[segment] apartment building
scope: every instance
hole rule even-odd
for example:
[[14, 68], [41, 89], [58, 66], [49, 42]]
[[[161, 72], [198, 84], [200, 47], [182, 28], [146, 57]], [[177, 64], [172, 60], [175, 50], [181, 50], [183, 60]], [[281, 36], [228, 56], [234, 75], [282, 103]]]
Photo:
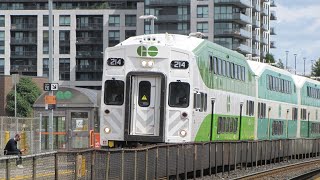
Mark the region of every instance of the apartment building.
[[[75, 0], [53, 0], [53, 56], [54, 66], [53, 81], [65, 86], [70, 86], [85, 87], [95, 89], [101, 88], [101, 83], [103, 68], [103, 52], [106, 47], [113, 46], [131, 36], [135, 36], [137, 29], [137, 18], [140, 14], [137, 12], [138, 0], [115, 1], [95, 0], [91, 1]], [[49, 37], [48, 0], [27, 1], [25, 0], [1, 0], [0, 5], [0, 74], [10, 75], [11, 74], [18, 74], [30, 76], [38, 76], [48, 77], [49, 73]], [[140, 6], [144, 6], [142, 2]]]
[[[154, 22], [155, 33], [172, 33], [188, 35], [192, 32], [203, 32], [204, 38], [243, 54], [250, 59], [263, 62], [270, 49], [275, 47], [275, 42], [270, 40], [270, 35], [275, 35], [275, 29], [270, 26], [270, 20], [276, 20], [276, 12], [269, 10], [276, 5], [273, 0], [85, 0], [53, 0], [53, 34], [54, 40], [53, 51], [54, 68], [53, 81], [65, 86], [85, 87], [95, 89], [101, 88], [103, 56], [103, 51], [106, 47], [113, 46], [131, 36], [151, 33], [151, 21], [139, 19], [140, 15], [154, 15], [158, 17]], [[8, 75], [17, 74], [48, 77], [49, 71], [49, 53], [48, 0], [0, 0], [0, 74]]]

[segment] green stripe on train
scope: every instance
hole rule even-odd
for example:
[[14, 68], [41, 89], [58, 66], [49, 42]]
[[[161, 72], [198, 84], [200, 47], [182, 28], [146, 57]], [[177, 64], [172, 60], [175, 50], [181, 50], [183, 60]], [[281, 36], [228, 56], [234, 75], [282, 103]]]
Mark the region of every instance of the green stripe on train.
[[[239, 124], [240, 124], [239, 120], [239, 116], [221, 115], [214, 114], [213, 126], [212, 135], [212, 140], [238, 140], [239, 134]], [[233, 133], [222, 133], [218, 134], [218, 117], [221, 117], [238, 118], [237, 132]], [[241, 140], [253, 140], [254, 138], [254, 117], [248, 117], [244, 116], [242, 117], [241, 136]], [[210, 114], [205, 117], [199, 129], [195, 138], [195, 141], [209, 141], [210, 134], [211, 114]]]
[[[257, 135], [259, 140], [273, 139], [277, 139], [288, 138], [286, 137], [292, 138], [296, 137], [297, 127], [297, 121], [276, 119], [270, 119], [270, 121], [267, 119], [258, 119], [258, 124]], [[282, 134], [278, 134], [274, 132], [278, 131], [280, 130], [273, 130], [273, 124], [275, 121], [280, 122], [284, 123], [283, 124], [282, 131], [281, 129]], [[268, 127], [268, 123], [269, 124], [269, 128], [265, 128]], [[288, 130], [287, 127], [287, 123], [288, 125]], [[270, 135], [270, 139], [269, 137]]]

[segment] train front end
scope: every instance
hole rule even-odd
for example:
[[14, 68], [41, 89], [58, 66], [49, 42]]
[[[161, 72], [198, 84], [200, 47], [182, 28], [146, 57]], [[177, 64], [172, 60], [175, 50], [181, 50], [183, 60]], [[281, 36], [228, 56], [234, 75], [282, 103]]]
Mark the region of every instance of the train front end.
[[176, 40], [173, 36], [163, 35], [146, 35], [133, 37], [112, 48], [108, 48], [105, 53], [105, 58], [103, 78], [100, 121], [101, 139], [102, 146], [107, 146], [112, 147], [125, 144], [129, 145], [141, 143], [187, 142], [191, 140], [191, 132], [192, 110], [191, 104], [192, 78], [192, 61], [194, 57], [190, 51], [183, 50], [174, 46]]

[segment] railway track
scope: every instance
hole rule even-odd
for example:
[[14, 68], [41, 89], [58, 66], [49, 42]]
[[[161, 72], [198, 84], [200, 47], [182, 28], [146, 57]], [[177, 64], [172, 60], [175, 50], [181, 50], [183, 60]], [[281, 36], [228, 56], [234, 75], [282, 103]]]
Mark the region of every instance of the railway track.
[[307, 174], [307, 172], [310, 172], [320, 168], [320, 159], [316, 159], [314, 160], [306, 161], [278, 167], [271, 169], [250, 174], [243, 176], [235, 178], [234, 177], [235, 180], [239, 179], [244, 180], [266, 179], [288, 179], [292, 178], [296, 176], [296, 177], [303, 174]]

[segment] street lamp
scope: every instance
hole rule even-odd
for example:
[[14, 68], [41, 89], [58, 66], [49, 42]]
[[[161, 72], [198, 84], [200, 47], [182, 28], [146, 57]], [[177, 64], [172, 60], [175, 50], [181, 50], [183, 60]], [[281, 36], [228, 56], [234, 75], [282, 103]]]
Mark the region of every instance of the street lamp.
[[288, 55], [289, 51], [288, 50], [284, 52], [286, 52], [286, 70], [288, 68], [287, 65], [288, 59]]
[[140, 19], [150, 19], [151, 21], [151, 34], [154, 34], [154, 20], [158, 18], [157, 17], [153, 15], [143, 15], [138, 18]]
[[295, 58], [295, 75], [296, 73], [296, 58], [297, 54], [294, 54]]

